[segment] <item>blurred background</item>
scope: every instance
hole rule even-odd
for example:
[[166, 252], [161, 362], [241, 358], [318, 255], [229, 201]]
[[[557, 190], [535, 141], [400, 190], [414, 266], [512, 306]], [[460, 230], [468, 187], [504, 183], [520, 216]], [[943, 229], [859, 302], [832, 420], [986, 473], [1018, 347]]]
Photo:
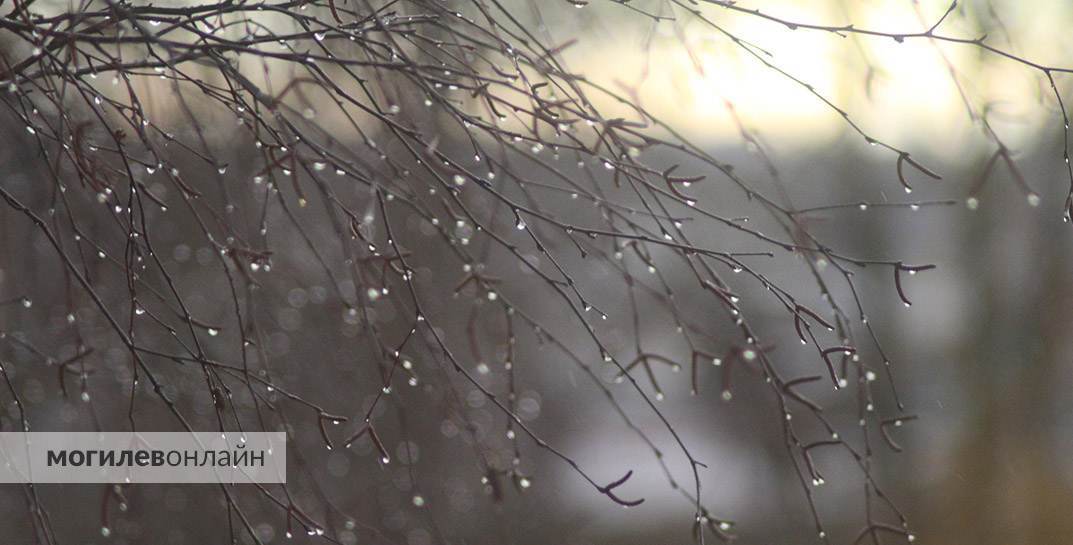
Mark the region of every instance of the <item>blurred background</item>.
[[[862, 359], [879, 374], [870, 419], [916, 415], [891, 433], [903, 452], [894, 452], [871, 427], [873, 478], [905, 515], [915, 542], [933, 544], [1073, 543], [1073, 291], [1069, 225], [1062, 221], [1070, 183], [1063, 160], [1063, 117], [1044, 73], [969, 44], [812, 30], [706, 4], [700, 8], [720, 29], [691, 19], [657, 22], [649, 14], [683, 13], [686, 3], [638, 2], [508, 3], [516, 16], [563, 49], [563, 64], [594, 82], [624, 93], [764, 193], [797, 210], [843, 205], [804, 213], [811, 233], [842, 255], [938, 266], [902, 281], [913, 307], [902, 305], [888, 266], [855, 269], [854, 283], [887, 356], [905, 411], [899, 413], [879, 354], [862, 348]], [[525, 424], [603, 485], [634, 471], [616, 493], [645, 503], [623, 510], [565, 464], [517, 430], [478, 388], [455, 372], [427, 333], [403, 351], [413, 365], [383, 398], [373, 344], [344, 301], [365, 298], [379, 338], [396, 345], [410, 326], [405, 284], [395, 282], [388, 296], [366, 295], [317, 196], [308, 208], [264, 208], [271, 270], [257, 272], [258, 294], [239, 296], [259, 322], [259, 350], [243, 348], [226, 268], [198, 226], [178, 194], [156, 173], [137, 173], [170, 210], [151, 214], [155, 249], [192, 312], [212, 328], [198, 333], [209, 358], [233, 364], [247, 360], [272, 382], [352, 421], [327, 428], [337, 444], [356, 431], [368, 410], [393, 460], [385, 465], [367, 434], [347, 449], [325, 449], [315, 412], [268, 389], [263, 399], [281, 408], [268, 420], [294, 434], [288, 496], [325, 527], [321, 536], [294, 525], [292, 542], [612, 545], [690, 542], [693, 518], [691, 468], [657, 414], [601, 356], [562, 301], [521, 259], [548, 272], [564, 266], [607, 319], [592, 322], [617, 361], [627, 365], [642, 349], [683, 365], [652, 365], [663, 396], [655, 404], [699, 461], [703, 504], [744, 544], [854, 542], [866, 522], [863, 472], [846, 452], [832, 450], [814, 455], [825, 483], [810, 488], [825, 535], [819, 535], [783, 437], [783, 416], [759, 373], [737, 368], [729, 402], [722, 370], [705, 362], [691, 396], [690, 357], [664, 301], [640, 291], [635, 311], [615, 259], [583, 259], [567, 237], [549, 238], [555, 264], [513, 229], [514, 217], [481, 193], [464, 196], [477, 213], [497, 214], [523, 257], [483, 248], [481, 233], [453, 233], [471, 241], [501, 300], [466, 282], [469, 273], [427, 219], [399, 209], [393, 220], [409, 252], [428, 318], [475, 381], [500, 395], [515, 391], [516, 412]], [[131, 356], [58, 261], [55, 251], [22, 214], [0, 207], [0, 301], [18, 301], [0, 308], [0, 355], [34, 430], [126, 430], [132, 375]], [[0, 486], [0, 527], [13, 543], [32, 542], [30, 497], [47, 506], [58, 543], [225, 543], [231, 534], [223, 496], [215, 486], [136, 485], [113, 494], [105, 486]], [[1039, 1], [974, 0], [958, 4], [936, 33], [977, 39], [1043, 66], [1073, 67], [1073, 5]], [[948, 10], [943, 1], [738, 2], [796, 23], [910, 34], [925, 31]], [[814, 348], [797, 342], [792, 317], [753, 279], [730, 277], [774, 366], [789, 377], [827, 373]], [[225, 173], [178, 155], [171, 164], [222, 211], [216, 184], [246, 188], [265, 164], [246, 132], [206, 107], [209, 142], [229, 164]], [[48, 165], [12, 108], [5, 108], [0, 154], [0, 184], [43, 216], [56, 202]], [[122, 232], [91, 195], [66, 205], [108, 258], [92, 259], [92, 248], [68, 249], [111, 306], [127, 306]], [[675, 286], [677, 311], [698, 328], [705, 351], [721, 355], [739, 346], [738, 331], [672, 252], [655, 250], [660, 281]], [[726, 217], [749, 217], [752, 229], [781, 234], [758, 205], [703, 162], [656, 150], [642, 153], [644, 162], [710, 177], [687, 192]], [[196, 428], [219, 429], [218, 409], [200, 366], [152, 357], [169, 394]], [[814, 309], [825, 305], [807, 262], [816, 256], [780, 252], [774, 259], [753, 258], [749, 265]], [[858, 388], [836, 391], [824, 380], [801, 387], [853, 444], [861, 445]], [[147, 77], [137, 87], [151, 119], [181, 136], [193, 136], [170, 90]], [[256, 491], [241, 492], [245, 515], [264, 543], [286, 543], [287, 516]], [[771, 250], [745, 234], [699, 219], [685, 226], [696, 245], [731, 251]], [[914, 192], [905, 194], [896, 175], [896, 155], [867, 141], [820, 97], [848, 112], [852, 123], [943, 175], [938, 182], [907, 168]], [[139, 427], [156, 432], [179, 429], [145, 384], [138, 386]], [[539, 202], [565, 221], [583, 224], [595, 215], [592, 203], [546, 192]], [[255, 236], [264, 196], [252, 191], [232, 194], [247, 235]], [[516, 317], [517, 339], [509, 353], [503, 300], [541, 324], [540, 332]], [[609, 95], [589, 96], [606, 119], [636, 115]], [[19, 410], [6, 387], [1, 389], [3, 431], [19, 429]], [[332, 181], [342, 199], [371, 210], [367, 188]], [[462, 132], [435, 129], [449, 153], [468, 153]], [[166, 331], [148, 325], [138, 339], [174, 352]], [[747, 38], [783, 75], [743, 51], [727, 34]], [[231, 403], [252, 415], [253, 398], [236, 387]], [[618, 262], [644, 280], [645, 263], [629, 254]], [[81, 347], [94, 349], [71, 370], [56, 370]], [[1072, 101], [1069, 76], [1054, 74], [1061, 97]], [[417, 113], [420, 123], [448, 127], [443, 115]], [[654, 401], [656, 391], [639, 367], [633, 376]], [[560, 183], [534, 167], [525, 174], [536, 183]], [[856, 305], [843, 283], [834, 296], [847, 309]], [[2, 43], [13, 59], [25, 54], [25, 43]], [[880, 543], [906, 542], [902, 533], [880, 533]], [[836, 285], [842, 277], [820, 264], [820, 274]], [[399, 95], [403, 113], [422, 97]], [[899, 526], [897, 517], [877, 506], [882, 521]], [[593, 167], [599, 185], [611, 189], [610, 177]], [[474, 3], [455, 2], [452, 9], [474, 14]], [[329, 114], [316, 120], [331, 128], [343, 122]], [[816, 425], [802, 422], [803, 433], [816, 440]], [[167, 310], [144, 295], [150, 313]], [[673, 489], [652, 446], [679, 487]], [[489, 480], [488, 467], [507, 472]], [[1000, 145], [1010, 154], [991, 161]]]

